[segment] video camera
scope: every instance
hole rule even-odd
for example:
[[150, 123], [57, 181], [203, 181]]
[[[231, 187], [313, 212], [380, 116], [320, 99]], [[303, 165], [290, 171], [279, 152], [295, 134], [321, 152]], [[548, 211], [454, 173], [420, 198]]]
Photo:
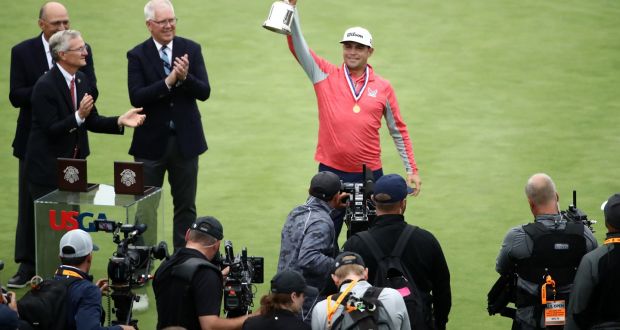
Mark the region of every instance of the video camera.
[[[113, 233], [113, 242], [117, 244], [117, 249], [109, 260], [107, 270], [111, 291], [111, 298], [114, 302], [116, 321], [111, 321], [112, 325], [131, 325], [137, 328], [137, 320], [132, 319], [132, 309], [134, 301], [138, 301], [139, 297], [131, 291], [131, 287], [144, 285], [151, 278], [149, 273], [153, 259], [161, 260], [169, 257], [166, 243], [162, 241], [157, 246], [147, 246], [141, 245], [143, 240], [141, 236], [147, 229], [147, 224], [127, 224], [106, 220], [94, 220], [96, 231], [101, 231]], [[110, 312], [107, 317], [111, 317]]]
[[[516, 299], [516, 283], [517, 277], [514, 273], [509, 275], [503, 275], [498, 279], [489, 292], [487, 296], [488, 300], [488, 304], [487, 309], [490, 315], [500, 314], [500, 315], [514, 319], [515, 315], [515, 309], [506, 306], [510, 303], [515, 303]], [[568, 222], [581, 223], [589, 228], [594, 233], [593, 225], [598, 221], [589, 219], [583, 211], [577, 208], [576, 195], [576, 191], [573, 189], [572, 204], [568, 206], [568, 209], [564, 211], [560, 211], [562, 218]]]
[[233, 318], [251, 313], [251, 307], [253, 307], [253, 299], [256, 291], [253, 283], [264, 283], [264, 257], [248, 257], [246, 248], [243, 249], [241, 255], [234, 256], [232, 242], [227, 240], [225, 243], [225, 258], [222, 263], [230, 268], [229, 272], [225, 279], [223, 292], [224, 298], [224, 311], [227, 318]]
[[593, 225], [598, 222], [595, 220], [588, 219], [588, 216], [581, 210], [577, 208], [576, 193], [573, 189], [572, 199], [573, 197], [572, 204], [568, 206], [568, 209], [560, 212], [562, 216], [562, 218], [569, 222], [581, 223], [589, 228], [593, 234], [595, 231]]
[[346, 201], [347, 202], [344, 219], [347, 226], [347, 238], [360, 231], [367, 230], [376, 216], [375, 206], [371, 198], [373, 192], [374, 182], [374, 177], [372, 171], [364, 164], [362, 168], [364, 177], [362, 183], [356, 182], [352, 183], [344, 182], [342, 184], [342, 192], [345, 192], [349, 194]]

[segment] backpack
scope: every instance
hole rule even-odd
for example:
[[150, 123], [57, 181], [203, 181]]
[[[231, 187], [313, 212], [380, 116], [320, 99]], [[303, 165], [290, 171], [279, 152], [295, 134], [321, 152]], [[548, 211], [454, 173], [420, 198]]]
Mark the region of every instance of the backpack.
[[38, 285], [34, 287], [28, 292], [17, 302], [20, 318], [30, 324], [34, 329], [57, 330], [66, 330], [67, 299], [66, 299], [69, 286], [82, 278], [70, 277], [59, 279], [48, 279], [44, 280]]
[[[221, 272], [219, 268], [203, 258], [191, 257], [185, 260], [176, 257], [175, 256], [161, 264], [155, 275], [155, 279], [153, 283], [153, 287], [157, 303], [158, 321], [157, 329], [173, 325], [179, 325], [189, 329], [200, 328], [199, 322], [195, 311], [196, 307], [193, 303], [193, 297], [196, 293], [192, 288], [191, 283], [197, 271], [203, 268], [211, 269], [219, 274]], [[162, 303], [160, 302], [169, 299], [174, 299], [175, 303]], [[171, 298], [170, 293], [172, 292], [176, 293]], [[190, 323], [184, 323], [180, 320], [184, 320]]]
[[412, 234], [417, 228], [416, 226], [407, 225], [404, 231], [400, 236], [392, 252], [388, 255], [382, 254], [382, 250], [369, 232], [365, 231], [357, 233], [360, 238], [369, 249], [377, 263], [377, 271], [372, 285], [380, 287], [388, 287], [397, 290], [403, 297], [409, 316], [411, 328], [418, 330], [434, 329], [434, 325], [430, 303], [430, 297], [419, 290], [408, 270], [402, 263], [401, 257], [403, 253], [405, 246]]
[[[349, 293], [344, 292], [345, 296], [340, 303], [344, 308], [341, 313], [333, 322], [330, 329], [333, 330], [389, 330], [394, 329], [389, 313], [385, 308], [378, 298], [383, 288], [369, 287], [361, 298], [354, 297]], [[327, 299], [334, 299], [330, 295]]]

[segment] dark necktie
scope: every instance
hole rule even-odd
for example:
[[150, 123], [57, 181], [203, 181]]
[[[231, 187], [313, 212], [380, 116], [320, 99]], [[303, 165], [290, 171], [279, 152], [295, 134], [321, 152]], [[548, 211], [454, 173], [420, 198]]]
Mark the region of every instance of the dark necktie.
[[160, 55], [163, 62], [164, 70], [165, 74], [168, 75], [169, 75], [171, 71], [171, 67], [170, 60], [166, 52], [165, 51], [167, 48], [166, 44], [161, 47]]
[[70, 90], [71, 98], [73, 106], [73, 110], [76, 111], [77, 109], [77, 102], [75, 90], [75, 78], [72, 78], [71, 82], [70, 83]]

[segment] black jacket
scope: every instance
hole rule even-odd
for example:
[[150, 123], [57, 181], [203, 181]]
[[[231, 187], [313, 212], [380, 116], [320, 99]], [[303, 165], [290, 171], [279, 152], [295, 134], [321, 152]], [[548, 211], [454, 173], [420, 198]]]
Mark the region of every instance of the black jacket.
[[[450, 273], [440, 245], [434, 236], [429, 232], [421, 228], [414, 231], [405, 248], [403, 256], [403, 265], [407, 267], [419, 290], [432, 295], [432, 299], [435, 322], [438, 329], [444, 329], [451, 307]], [[368, 232], [372, 235], [385, 254], [391, 253], [401, 233], [407, 225], [402, 215], [390, 214], [377, 216]], [[352, 251], [361, 255], [369, 271], [368, 275], [370, 280], [374, 279], [377, 266], [377, 262], [367, 247], [358, 236], [354, 235], [347, 240], [343, 247], [343, 251]]]
[[152, 38], [148, 39], [135, 47], [127, 53], [128, 63], [128, 82], [129, 96], [131, 103], [134, 107], [142, 107], [146, 118], [143, 125], [135, 129], [129, 153], [135, 157], [156, 160], [160, 159], [166, 150], [167, 140], [171, 136], [170, 121], [174, 123], [180, 152], [186, 159], [196, 157], [207, 150], [207, 145], [202, 126], [200, 113], [196, 100], [205, 101], [210, 95], [210, 87], [200, 45], [190, 40], [179, 37], [175, 37], [173, 41], [171, 62], [187, 53], [189, 61], [189, 71], [185, 81], [181, 84], [173, 87], [169, 90], [164, 81], [166, 77], [159, 53]]
[[[22, 160], [25, 156], [27, 143], [31, 125], [31, 110], [32, 112], [31, 97], [33, 88], [38, 79], [49, 69], [44, 47], [41, 38], [41, 33], [39, 35], [31, 39], [26, 40], [14, 46], [11, 51], [10, 84], [9, 100], [14, 107], [19, 108], [19, 113], [15, 135], [12, 145], [14, 150], [13, 155]], [[91, 46], [87, 44], [88, 52], [86, 59], [86, 66], [80, 69], [87, 77], [89, 93], [96, 101], [98, 93]]]
[[273, 314], [256, 316], [248, 318], [244, 323], [242, 329], [245, 330], [263, 330], [267, 329], [274, 330], [289, 330], [293, 329], [298, 330], [311, 330], [310, 326], [299, 319], [293, 312], [286, 310], [276, 310]]
[[[70, 91], [65, 79], [56, 64], [52, 69], [42, 76], [34, 86], [32, 94], [32, 122], [25, 159], [29, 182], [39, 185], [53, 187], [57, 186], [56, 163], [56, 157], [73, 158], [74, 149], [77, 144], [79, 151], [76, 158], [84, 159], [90, 154], [87, 131], [114, 134], [123, 134], [123, 129], [118, 127], [117, 122], [118, 117], [101, 117], [94, 106], [83, 124], [78, 126], [70, 95]], [[90, 92], [88, 79], [82, 72], [78, 71], [75, 76], [76, 91], [78, 105], [85, 93]]]

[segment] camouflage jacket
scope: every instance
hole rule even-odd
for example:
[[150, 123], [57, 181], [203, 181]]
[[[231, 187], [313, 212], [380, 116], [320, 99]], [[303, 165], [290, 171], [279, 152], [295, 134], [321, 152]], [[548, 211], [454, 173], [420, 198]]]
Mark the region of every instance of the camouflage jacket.
[[326, 201], [310, 196], [305, 204], [297, 207], [290, 212], [283, 227], [281, 235], [281, 246], [278, 265], [278, 272], [287, 269], [297, 270], [303, 275], [308, 285], [321, 289], [324, 285], [332, 269], [335, 255], [335, 231], [333, 222], [330, 216], [332, 209]]

